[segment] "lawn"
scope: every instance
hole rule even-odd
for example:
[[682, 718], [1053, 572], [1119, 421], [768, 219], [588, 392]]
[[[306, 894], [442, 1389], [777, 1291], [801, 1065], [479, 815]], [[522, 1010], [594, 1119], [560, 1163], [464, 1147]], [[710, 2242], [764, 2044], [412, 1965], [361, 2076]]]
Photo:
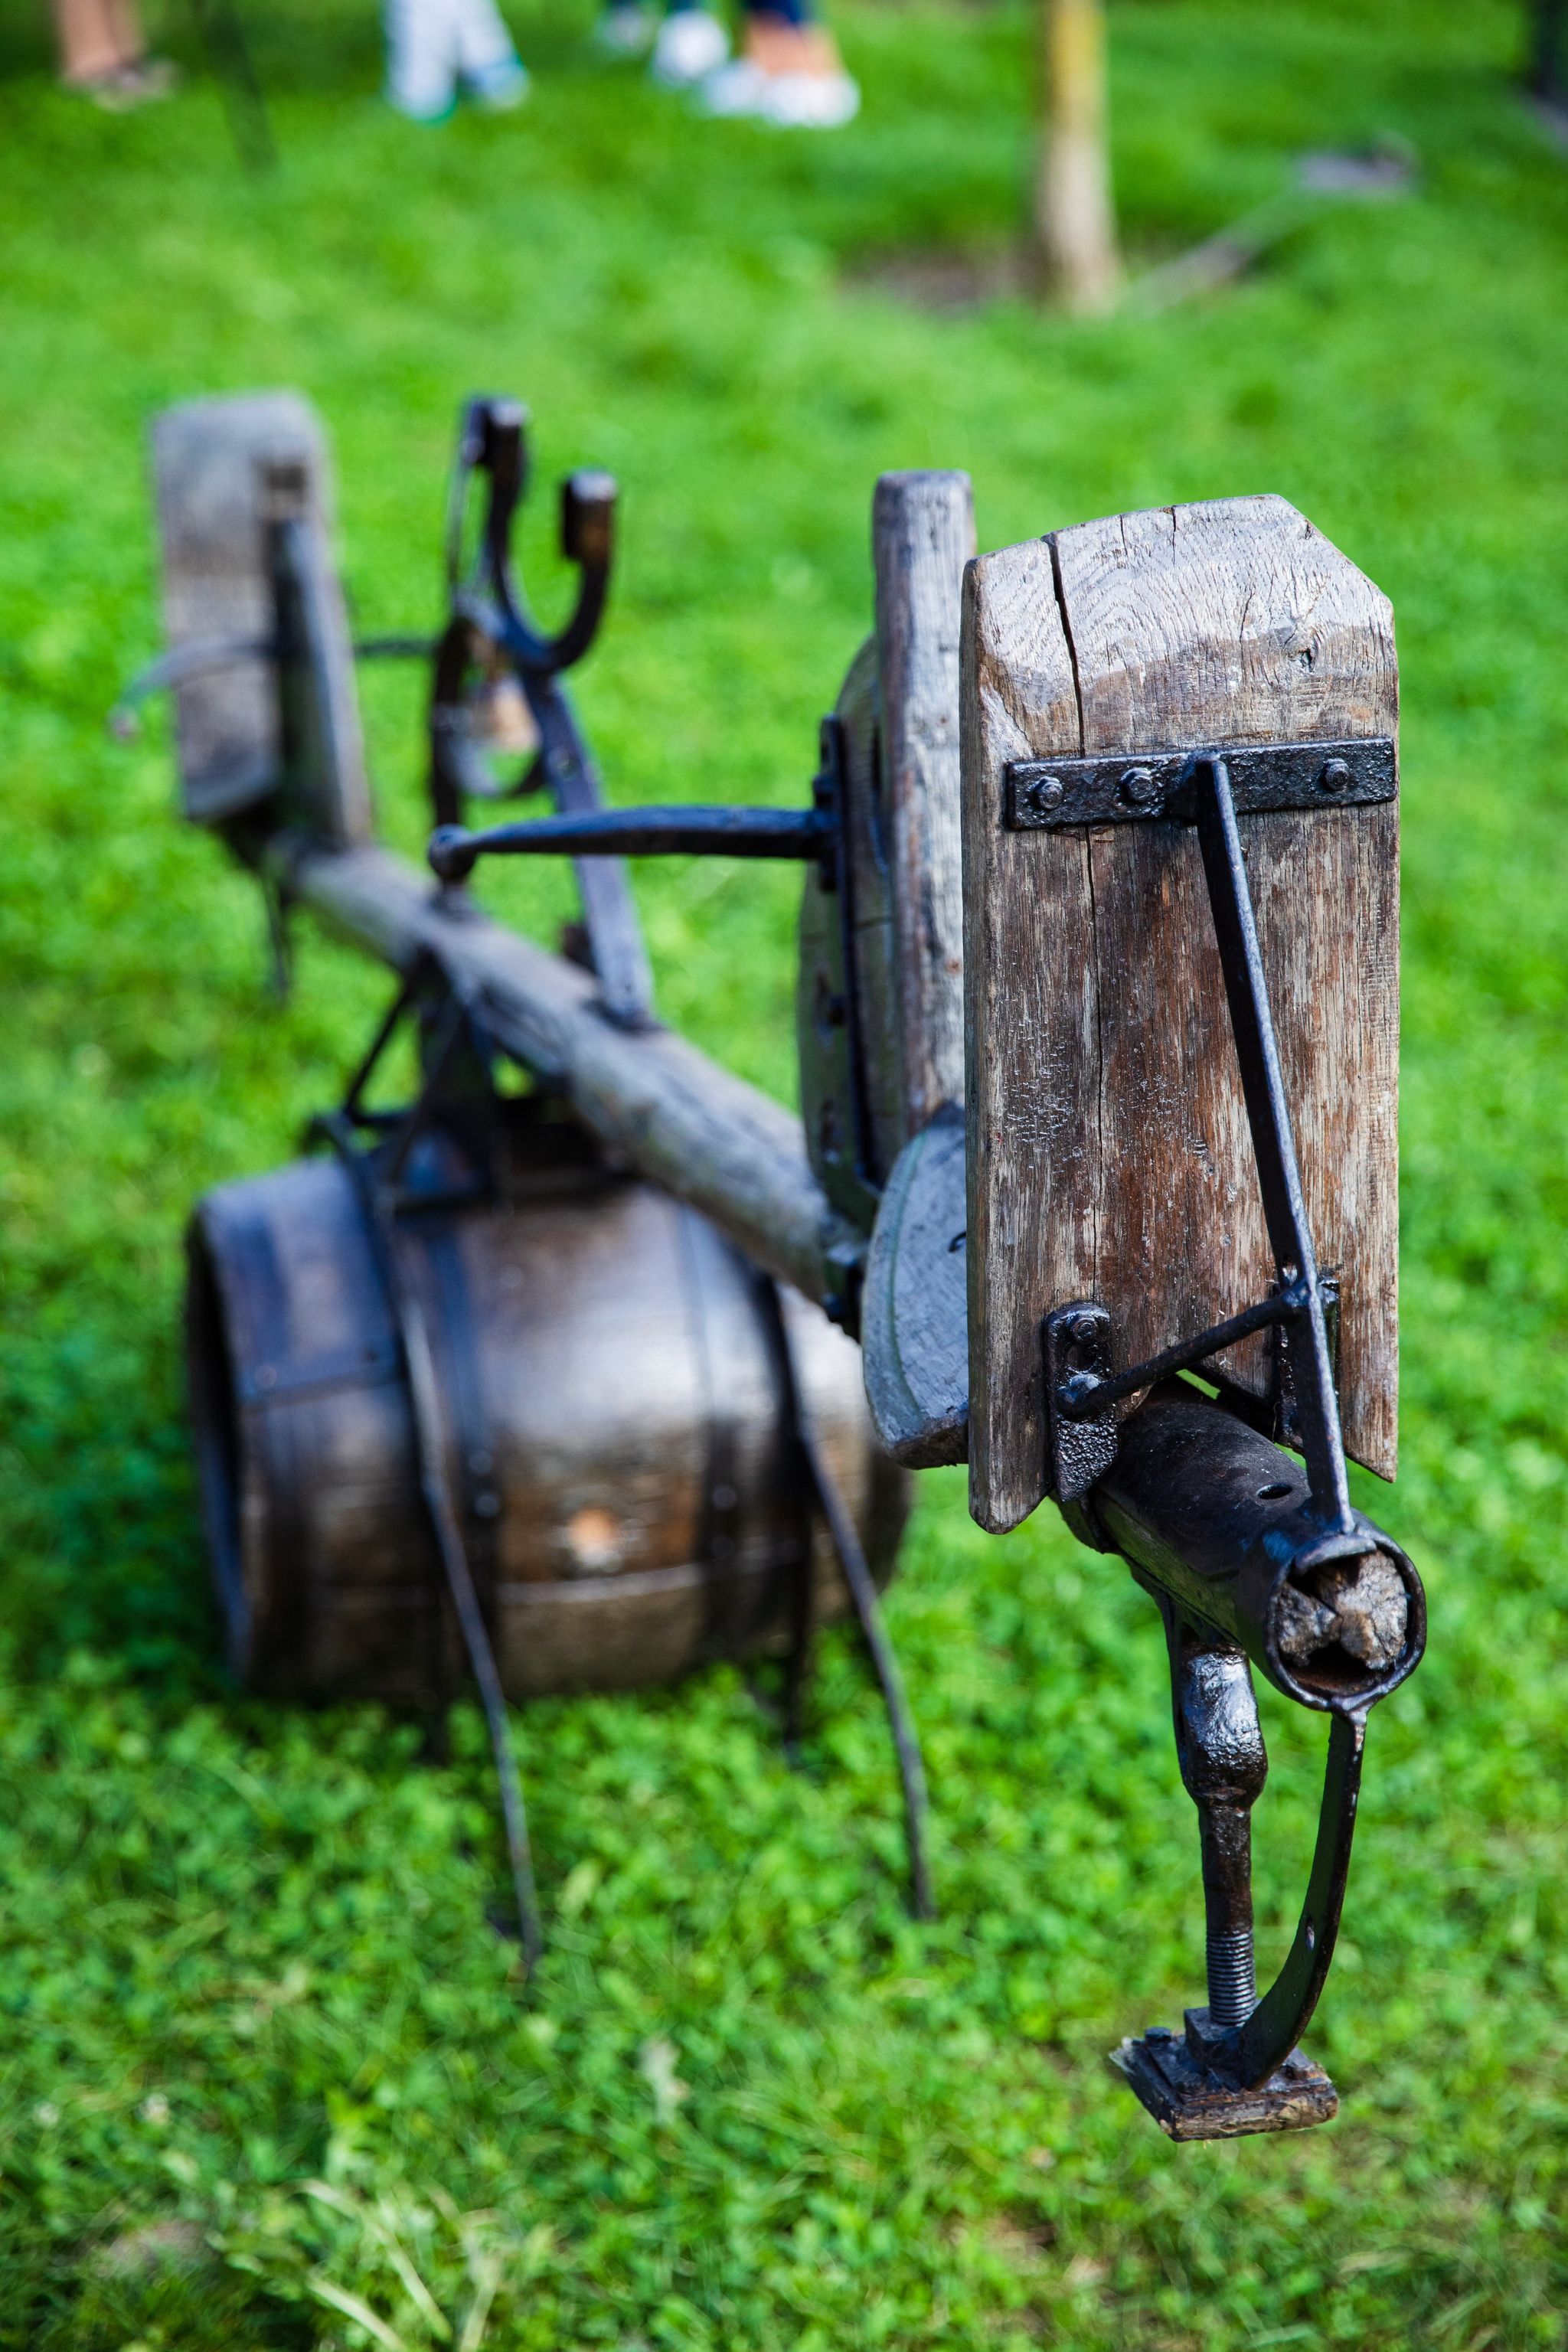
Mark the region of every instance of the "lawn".
[[[994, 256], [1020, 214], [1030, 19], [1012, 0], [843, 0], [835, 15], [868, 96], [862, 120], [831, 139], [702, 125], [586, 47], [587, 0], [512, 10], [534, 98], [523, 115], [419, 132], [386, 114], [370, 0], [245, 0], [282, 161], [268, 179], [237, 167], [191, 16], [167, 23], [190, 79], [166, 110], [107, 119], [56, 92], [31, 0], [0, 0], [0, 2347], [742, 2351], [1568, 2345], [1568, 163], [1515, 98], [1521, 10], [1490, 0], [1123, 0], [1112, 12], [1116, 173], [1125, 235], [1140, 267], [1177, 251], [1279, 190], [1294, 152], [1389, 133], [1420, 162], [1415, 190], [1394, 202], [1328, 207], [1225, 296], [1154, 318], [1069, 324], [1003, 299], [936, 314], [887, 290], [884, 266], [910, 255]], [[493, 388], [531, 402], [544, 476], [587, 460], [623, 486], [616, 593], [580, 703], [620, 798], [800, 797], [826, 705], [868, 616], [868, 501], [889, 467], [961, 466], [975, 481], [982, 544], [1169, 499], [1278, 489], [1303, 508], [1394, 598], [1405, 683], [1404, 1469], [1362, 1495], [1422, 1567], [1433, 1607], [1421, 1675], [1376, 1716], [1346, 1936], [1310, 2046], [1341, 2084], [1338, 2121], [1302, 2137], [1176, 2148], [1103, 2067], [1126, 2032], [1177, 2018], [1202, 1981], [1193, 1811], [1179, 1785], [1154, 1611], [1114, 1562], [1079, 1551], [1045, 1510], [1011, 1538], [982, 1537], [955, 1475], [931, 1476], [889, 1605], [927, 1745], [941, 1905], [937, 1924], [902, 1915], [896, 1790], [868, 1675], [846, 1641], [826, 1645], [805, 1769], [786, 1769], [768, 1708], [739, 1675], [716, 1670], [677, 1692], [541, 1705], [518, 1717], [551, 1948], [536, 1983], [485, 1920], [501, 1874], [490, 1778], [477, 1716], [459, 1709], [452, 1761], [417, 1761], [413, 1729], [367, 1708], [307, 1712], [248, 1700], [217, 1664], [186, 1456], [176, 1333], [182, 1226], [206, 1185], [289, 1157], [386, 994], [384, 977], [316, 935], [300, 937], [299, 989], [279, 1010], [267, 998], [261, 916], [245, 882], [173, 810], [168, 738], [105, 738], [118, 681], [159, 641], [142, 436], [161, 404], [223, 388], [297, 383], [320, 404], [337, 452], [344, 563], [366, 629], [424, 626], [437, 609], [443, 471], [460, 399]], [[637, 877], [668, 1017], [787, 1097], [792, 929], [797, 880], [767, 870], [643, 868]], [[1282, 1949], [1302, 1877], [1321, 1732], [1265, 1699], [1275, 1774], [1258, 1818], [1265, 1955]], [[408, 673], [368, 682], [372, 757], [387, 832], [419, 838], [417, 686]], [[493, 901], [546, 934], [560, 910], [548, 877], [486, 879]]]

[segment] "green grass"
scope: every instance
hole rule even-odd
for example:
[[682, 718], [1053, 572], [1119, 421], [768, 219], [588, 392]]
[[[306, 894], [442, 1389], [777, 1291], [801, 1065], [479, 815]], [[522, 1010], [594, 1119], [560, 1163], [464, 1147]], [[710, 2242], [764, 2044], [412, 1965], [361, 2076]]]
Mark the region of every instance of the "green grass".
[[[868, 2352], [869, 2347], [1431, 2346], [1458, 2351], [1568, 2343], [1568, 174], [1508, 85], [1521, 12], [1491, 0], [1132, 0], [1113, 11], [1117, 180], [1135, 254], [1152, 259], [1268, 196], [1292, 151], [1406, 137], [1424, 165], [1401, 202], [1330, 211], [1222, 301], [1143, 322], [1073, 326], [1004, 304], [934, 319], [867, 289], [864, 265], [906, 247], [995, 248], [1013, 234], [1026, 159], [1022, 8], [845, 0], [837, 16], [867, 91], [864, 117], [832, 139], [700, 126], [631, 74], [595, 66], [565, 2], [516, 16], [538, 89], [525, 117], [416, 132], [384, 113], [369, 0], [247, 6], [283, 167], [266, 182], [237, 170], [199, 51], [179, 103], [138, 119], [90, 114], [55, 91], [27, 0], [0, 7], [0, 1436], [6, 1627], [0, 1736], [0, 2346], [151, 2348], [447, 2341], [468, 2349], [618, 2346], [622, 2352]], [[886, 1738], [860, 1663], [831, 1642], [816, 1700], [808, 1769], [784, 1769], [773, 1728], [726, 1671], [668, 1695], [539, 1705], [517, 1719], [532, 1797], [551, 1953], [526, 1996], [483, 1923], [500, 1877], [489, 1775], [477, 1722], [460, 1712], [454, 1761], [416, 1762], [408, 1728], [370, 1710], [262, 1706], [223, 1683], [205, 1591], [178, 1395], [179, 1234], [196, 1194], [289, 1156], [303, 1114], [330, 1097], [385, 982], [342, 951], [305, 940], [293, 1004], [265, 1002], [259, 916], [244, 882], [174, 818], [161, 723], [140, 748], [110, 746], [100, 716], [121, 677], [158, 643], [142, 443], [160, 404], [205, 390], [297, 383], [335, 436], [348, 578], [371, 628], [427, 622], [437, 606], [437, 515], [457, 404], [472, 388], [516, 389], [532, 403], [543, 471], [607, 464], [623, 484], [624, 561], [581, 703], [620, 797], [793, 795], [868, 609], [868, 504], [879, 468], [942, 463], [970, 469], [984, 544], [1166, 499], [1277, 488], [1393, 594], [1405, 683], [1405, 1473], [1366, 1496], [1426, 1573], [1433, 1645], [1422, 1675], [1376, 1720], [1346, 1938], [1312, 2046], [1344, 2094], [1341, 2118], [1305, 2137], [1175, 2150], [1102, 2069], [1128, 2030], [1175, 2019], [1201, 1976], [1194, 1825], [1174, 1767], [1153, 1611], [1114, 1564], [1079, 1551], [1043, 1513], [1015, 1538], [985, 1539], [967, 1523], [959, 1480], [927, 1482], [890, 1608], [929, 1748], [942, 1920], [918, 1930], [901, 1916]], [[783, 875], [644, 870], [638, 883], [666, 1012], [708, 1048], [786, 1096], [794, 889]], [[1318, 1733], [1266, 1703], [1276, 1774], [1259, 1815], [1262, 1915], [1276, 1951], [1300, 1895]], [[387, 831], [419, 832], [416, 687], [374, 677], [369, 721]], [[546, 926], [551, 885], [507, 876], [496, 901]]]

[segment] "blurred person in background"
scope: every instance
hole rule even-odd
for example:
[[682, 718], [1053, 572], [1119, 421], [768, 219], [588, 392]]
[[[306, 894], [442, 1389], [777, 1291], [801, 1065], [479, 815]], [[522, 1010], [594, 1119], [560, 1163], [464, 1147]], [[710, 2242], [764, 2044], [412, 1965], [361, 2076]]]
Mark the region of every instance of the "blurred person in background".
[[661, 23], [642, 0], [611, 0], [597, 26], [597, 44], [613, 56], [636, 56], [651, 50], [650, 74], [663, 88], [692, 90], [703, 110], [715, 116], [750, 116], [783, 128], [833, 128], [849, 121], [858, 110], [860, 90], [845, 70], [834, 37], [814, 16], [810, 0], [746, 0], [744, 35], [740, 57], [731, 58], [730, 33], [721, 19], [700, 0], [672, 0]]
[[174, 67], [147, 54], [135, 0], [51, 0], [64, 86], [83, 93], [109, 110], [124, 110], [165, 96], [177, 79]]
[[387, 48], [387, 96], [391, 104], [410, 119], [429, 124], [445, 121], [453, 111], [458, 90], [487, 110], [502, 111], [517, 105], [527, 93], [528, 77], [493, 0], [385, 0], [384, 17]]

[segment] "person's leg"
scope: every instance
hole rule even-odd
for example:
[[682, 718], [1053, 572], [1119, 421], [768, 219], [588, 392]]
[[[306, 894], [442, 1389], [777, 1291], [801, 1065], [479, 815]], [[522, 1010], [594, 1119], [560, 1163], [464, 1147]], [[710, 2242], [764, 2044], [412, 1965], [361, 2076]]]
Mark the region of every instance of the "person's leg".
[[393, 106], [415, 121], [437, 122], [450, 114], [455, 100], [456, 67], [456, 37], [450, 0], [384, 0], [387, 68], [386, 97]]
[[145, 51], [134, 0], [52, 0], [63, 80], [71, 85], [96, 83], [139, 61]]
[[859, 108], [859, 89], [846, 71], [832, 34], [815, 17], [809, 0], [746, 0], [746, 29], [741, 58], [704, 86], [704, 101], [714, 113], [755, 115], [782, 127], [836, 127], [850, 120]]
[[465, 86], [484, 103], [503, 108], [516, 103], [525, 92], [528, 80], [510, 35], [492, 0], [452, 0], [455, 22], [457, 70]]
[[724, 65], [730, 55], [730, 37], [722, 20], [700, 0], [672, 0], [655, 41], [650, 68], [652, 78], [667, 89], [686, 89], [698, 85]]

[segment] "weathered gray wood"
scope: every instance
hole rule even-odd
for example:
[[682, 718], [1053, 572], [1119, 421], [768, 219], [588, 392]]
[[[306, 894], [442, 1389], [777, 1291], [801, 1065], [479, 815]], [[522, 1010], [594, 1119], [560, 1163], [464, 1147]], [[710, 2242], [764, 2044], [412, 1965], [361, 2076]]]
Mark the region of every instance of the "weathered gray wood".
[[969, 1379], [965, 1265], [965, 1138], [963, 1108], [950, 1103], [904, 1147], [885, 1189], [868, 1255], [861, 1330], [867, 1398], [879, 1441], [893, 1458], [910, 1469], [960, 1462], [966, 1452]]
[[853, 971], [845, 971], [838, 896], [808, 874], [803, 904], [797, 1003], [803, 1112], [813, 1162], [832, 1199], [865, 1232], [900, 1152], [942, 1103], [963, 1097], [962, 898], [958, 743], [958, 646], [963, 568], [974, 546], [968, 478], [945, 472], [882, 476], [872, 504], [877, 631], [857, 654], [835, 707], [842, 743]]
[[[205, 639], [269, 640], [276, 625], [268, 534], [284, 522], [295, 522], [301, 562], [300, 614], [311, 652], [310, 738], [289, 781], [300, 803], [289, 812], [326, 840], [346, 845], [369, 841], [372, 821], [347, 622], [331, 550], [331, 499], [329, 457], [321, 424], [307, 401], [294, 393], [274, 392], [191, 402], [156, 417], [152, 437], [163, 579], [165, 633], [171, 651]], [[285, 761], [275, 665], [268, 655], [248, 655], [192, 678], [176, 689], [176, 744], [186, 814], [197, 822], [216, 824], [275, 793], [284, 782]]]
[[900, 1145], [920, 1132], [943, 1104], [962, 1101], [963, 1090], [963, 915], [960, 796], [959, 662], [963, 567], [976, 551], [970, 478], [961, 472], [885, 473], [875, 487], [872, 524], [878, 668], [880, 681], [881, 769], [898, 963], [898, 1045], [902, 1102]]
[[406, 970], [424, 947], [479, 990], [489, 1024], [500, 1045], [560, 1087], [590, 1128], [641, 1171], [704, 1213], [762, 1265], [819, 1302], [832, 1284], [825, 1273], [825, 1253], [836, 1247], [856, 1255], [857, 1239], [830, 1206], [807, 1161], [800, 1122], [792, 1114], [667, 1030], [630, 1033], [605, 1016], [595, 978], [473, 909], [456, 911], [450, 897], [438, 898], [426, 877], [390, 853], [374, 847], [340, 852], [296, 848], [285, 869], [291, 890], [341, 931], [398, 970]]
[[[964, 871], [968, 1108], [972, 1508], [984, 1526], [1009, 1527], [1033, 1508], [1045, 1489], [1039, 1333], [1044, 1314], [1079, 1296], [1110, 1307], [1123, 1361], [1133, 1361], [1262, 1296], [1273, 1277], [1199, 856], [1190, 830], [1164, 821], [1058, 834], [1005, 832], [1001, 822], [1004, 767], [1013, 758], [1394, 734], [1398, 683], [1387, 600], [1285, 500], [1256, 497], [1110, 519], [981, 559], [969, 574], [963, 663]], [[1395, 1468], [1396, 1315], [1397, 810], [1394, 804], [1339, 814], [1271, 814], [1240, 820], [1305, 1189], [1321, 1261], [1342, 1283], [1341, 1397], [1348, 1450], [1384, 1476]], [[1255, 1339], [1219, 1367], [1256, 1394], [1267, 1391], [1265, 1347]]]

